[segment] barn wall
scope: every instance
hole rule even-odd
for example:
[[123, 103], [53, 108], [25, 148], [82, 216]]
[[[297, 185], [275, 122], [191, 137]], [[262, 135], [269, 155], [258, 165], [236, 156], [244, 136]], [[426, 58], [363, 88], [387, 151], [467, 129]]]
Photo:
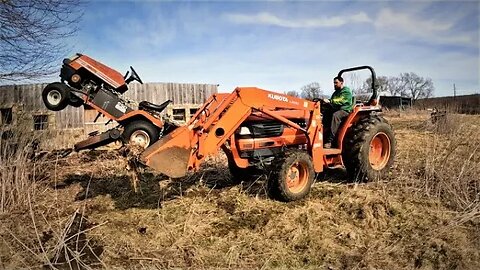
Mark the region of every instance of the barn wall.
[[384, 108], [393, 109], [402, 109], [410, 108], [412, 105], [412, 99], [407, 97], [395, 96], [380, 96], [380, 103]]

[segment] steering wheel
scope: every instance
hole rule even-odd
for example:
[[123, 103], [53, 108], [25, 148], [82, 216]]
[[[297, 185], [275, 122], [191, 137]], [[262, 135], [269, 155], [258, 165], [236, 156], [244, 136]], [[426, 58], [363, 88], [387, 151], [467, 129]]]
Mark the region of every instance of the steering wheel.
[[128, 82], [135, 80], [137, 80], [140, 84], [144, 84], [143, 83], [139, 76], [136, 72], [132, 66], [130, 66], [130, 68], [132, 72], [131, 76], [129, 77]]

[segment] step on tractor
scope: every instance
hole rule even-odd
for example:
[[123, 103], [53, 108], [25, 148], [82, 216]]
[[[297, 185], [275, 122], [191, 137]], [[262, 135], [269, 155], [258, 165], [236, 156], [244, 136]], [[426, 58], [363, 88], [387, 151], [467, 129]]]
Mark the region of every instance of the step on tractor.
[[312, 101], [252, 87], [239, 87], [229, 94], [213, 94], [188, 122], [185, 126], [179, 127], [149, 147], [140, 154], [140, 162], [172, 178], [184, 177], [190, 171], [197, 171], [207, 156], [216, 155], [221, 148], [227, 156], [228, 166], [234, 181], [243, 181], [252, 176], [253, 171], [263, 170], [268, 177], [267, 183], [269, 195], [282, 201], [292, 201], [301, 199], [308, 194], [315, 179], [315, 174], [330, 168], [344, 167], [352, 181], [367, 181], [381, 178], [393, 163], [396, 149], [396, 141], [391, 127], [381, 115], [381, 109], [375, 83], [376, 77], [374, 69], [369, 66], [362, 66], [342, 70], [337, 74], [365, 69], [370, 70], [372, 78], [372, 95], [369, 101], [364, 103], [354, 103], [353, 111], [344, 119], [335, 139], [337, 148], [324, 148], [324, 128], [322, 124], [322, 107], [329, 106], [320, 100]]
[[133, 81], [143, 83], [136, 71], [131, 67], [131, 75], [128, 70], [124, 77], [115, 70], [85, 55], [75, 54], [74, 56], [63, 60], [63, 64], [60, 74], [61, 81], [48, 84], [42, 92], [42, 98], [46, 107], [53, 111], [59, 111], [65, 109], [68, 105], [76, 107], [86, 106], [84, 108], [95, 109], [98, 113], [94, 123], [102, 115], [109, 119], [108, 123], [115, 120], [119, 126], [102, 133], [92, 131], [87, 139], [75, 144], [74, 149], [77, 151], [99, 147], [118, 140], [145, 148], [151, 145], [161, 137], [177, 127], [162, 116], [161, 112], [168, 106], [171, 100], [166, 101], [158, 105], [145, 101], [141, 101], [136, 109], [136, 103], [121, 96], [128, 90], [128, 84]]

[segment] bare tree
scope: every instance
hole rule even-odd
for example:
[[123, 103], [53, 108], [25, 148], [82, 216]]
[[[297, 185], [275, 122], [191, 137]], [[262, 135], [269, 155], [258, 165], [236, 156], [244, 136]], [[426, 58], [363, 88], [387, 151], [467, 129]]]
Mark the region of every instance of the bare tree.
[[[433, 81], [429, 78], [423, 78], [412, 72], [408, 73], [401, 73], [398, 77], [392, 76], [391, 77], [381, 76], [377, 77], [376, 84], [377, 91], [381, 93], [387, 93], [393, 96], [401, 96], [410, 97], [414, 100], [421, 98], [427, 98], [432, 96], [434, 91]], [[362, 88], [357, 90], [356, 94], [363, 94], [371, 92], [371, 78], [368, 78], [364, 83]]]
[[306, 85], [301, 88], [301, 92], [300, 96], [305, 99], [313, 100], [315, 98], [321, 98], [323, 95], [323, 91], [322, 91], [319, 83], [317, 82], [313, 82], [311, 83]]
[[[376, 78], [378, 79], [377, 80], [375, 85], [376, 87], [378, 92], [381, 93], [388, 92], [389, 90], [389, 79], [385, 76], [380, 76]], [[371, 82], [371, 79], [370, 80]], [[371, 89], [371, 86], [370, 87]]]
[[389, 94], [393, 96], [407, 96], [407, 94], [405, 91], [405, 82], [401, 77], [397, 77], [391, 76], [393, 77], [388, 77], [387, 84], [387, 89], [386, 89]]
[[399, 75], [404, 84], [406, 94], [414, 100], [421, 98], [427, 98], [433, 96], [434, 90], [434, 86], [432, 80], [428, 78], [421, 77], [412, 72], [409, 73], [403, 73]]
[[298, 92], [294, 90], [290, 90], [292, 91], [288, 91], [283, 94], [285, 94], [290, 96], [299, 97], [300, 97], [300, 96], [299, 92]]
[[[376, 78], [376, 82], [375, 85], [377, 89], [378, 92], [388, 92], [389, 85], [388, 82], [389, 79], [385, 76], [379, 76]], [[371, 93], [372, 93], [372, 80], [371, 78], [367, 78], [364, 82], [362, 87], [360, 88], [358, 92], [362, 94]]]
[[348, 84], [349, 88], [351, 89], [353, 93], [358, 94], [359, 94], [363, 93], [364, 89], [363, 88], [362, 81], [358, 73], [354, 72], [352, 73], [348, 73], [343, 76], [346, 84]]
[[[365, 102], [369, 100], [372, 94], [372, 81], [371, 76], [364, 81], [362, 86], [355, 91], [352, 92], [355, 94], [357, 100]], [[388, 81], [386, 77], [384, 76], [380, 76], [376, 78], [376, 82], [375, 86], [380, 93], [385, 92], [388, 86], [387, 81]]]
[[5, 81], [13, 81], [28, 80], [51, 74], [58, 71], [58, 61], [66, 52], [66, 39], [71, 36], [76, 32], [76, 23], [82, 15], [83, 0], [0, 0], [0, 82]]

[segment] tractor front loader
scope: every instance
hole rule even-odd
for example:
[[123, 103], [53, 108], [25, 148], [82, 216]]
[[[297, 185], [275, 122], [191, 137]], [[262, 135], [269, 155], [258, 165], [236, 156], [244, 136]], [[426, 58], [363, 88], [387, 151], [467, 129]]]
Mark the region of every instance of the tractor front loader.
[[318, 101], [312, 101], [251, 87], [245, 88], [237, 88], [230, 94], [216, 94], [210, 97], [189, 121], [187, 125], [176, 129], [146, 149], [139, 157], [142, 163], [172, 178], [184, 177], [188, 171], [197, 171], [205, 158], [210, 155], [216, 155], [221, 148], [226, 154], [232, 176], [237, 180], [248, 177], [252, 168], [270, 171], [268, 183], [270, 194], [279, 200], [290, 201], [301, 199], [308, 194], [314, 181], [315, 173], [320, 173], [326, 168], [344, 166], [351, 177], [358, 181], [368, 180], [380, 177], [392, 164], [395, 153], [395, 140], [391, 126], [378, 114], [381, 110], [375, 88], [375, 73], [371, 67], [363, 66], [340, 71], [339, 76], [346, 72], [361, 69], [369, 69], [372, 73], [373, 96], [367, 104], [357, 104], [352, 112], [345, 120], [336, 139], [338, 148], [328, 149], [323, 148], [323, 131], [321, 107], [325, 105]]

